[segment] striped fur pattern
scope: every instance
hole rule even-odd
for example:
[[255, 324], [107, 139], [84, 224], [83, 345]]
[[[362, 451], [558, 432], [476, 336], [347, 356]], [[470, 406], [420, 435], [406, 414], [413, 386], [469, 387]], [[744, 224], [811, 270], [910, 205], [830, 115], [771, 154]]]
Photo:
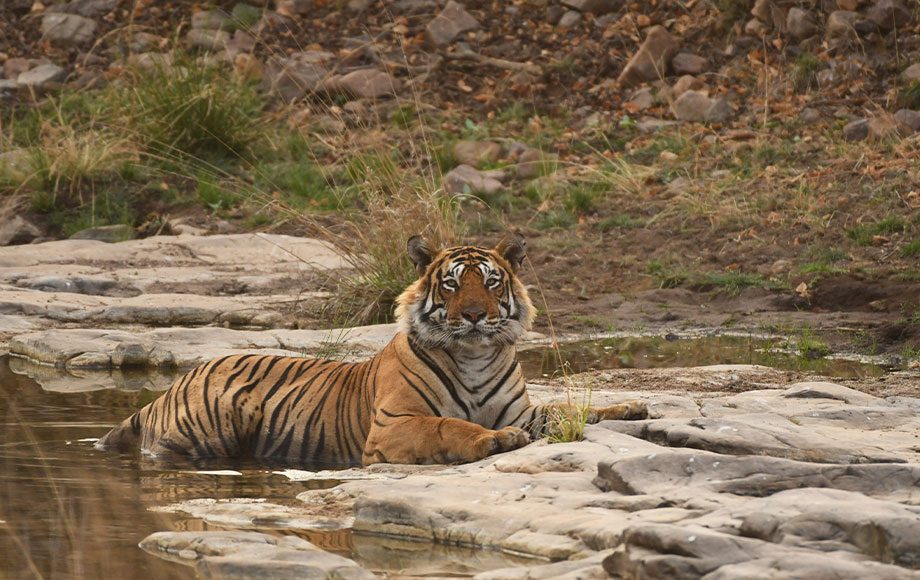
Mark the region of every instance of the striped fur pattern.
[[[249, 354], [225, 357], [208, 362], [185, 375], [161, 397], [122, 422], [98, 442], [100, 448], [137, 449], [154, 456], [253, 457], [305, 464], [442, 463], [467, 462], [523, 446], [543, 430], [550, 407], [530, 404], [514, 344], [531, 325], [535, 311], [516, 273], [526, 254], [521, 236], [508, 237], [493, 249], [466, 246], [434, 251], [417, 235], [409, 240], [408, 251], [421, 276], [397, 300], [399, 331], [390, 344], [369, 361], [355, 363]], [[633, 401], [610, 407], [591, 409], [587, 421], [646, 417], [645, 403]], [[572, 414], [574, 410], [562, 404], [555, 409]]]

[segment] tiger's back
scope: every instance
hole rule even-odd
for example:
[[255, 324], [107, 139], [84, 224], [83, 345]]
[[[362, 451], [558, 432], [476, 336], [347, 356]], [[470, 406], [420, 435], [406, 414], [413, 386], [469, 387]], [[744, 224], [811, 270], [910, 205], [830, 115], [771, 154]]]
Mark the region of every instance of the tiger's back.
[[205, 363], [185, 375], [162, 396], [127, 419], [98, 442], [100, 447], [127, 450], [140, 448], [144, 453], [155, 456], [178, 454], [205, 457], [247, 457], [280, 459], [302, 463], [359, 463], [371, 420], [373, 375], [379, 367], [382, 352], [372, 360], [359, 363], [250, 354], [224, 357]]

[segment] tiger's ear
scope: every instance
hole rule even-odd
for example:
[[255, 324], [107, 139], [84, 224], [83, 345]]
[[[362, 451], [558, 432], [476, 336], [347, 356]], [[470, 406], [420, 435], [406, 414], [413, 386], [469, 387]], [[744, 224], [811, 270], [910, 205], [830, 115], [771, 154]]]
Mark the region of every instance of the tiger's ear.
[[496, 247], [495, 251], [505, 259], [510, 264], [512, 271], [516, 273], [526, 256], [526, 242], [523, 236], [519, 232], [505, 237]]
[[420, 235], [414, 235], [407, 240], [407, 252], [410, 258], [413, 262], [419, 275], [423, 275], [433, 258], [433, 253], [428, 245]]

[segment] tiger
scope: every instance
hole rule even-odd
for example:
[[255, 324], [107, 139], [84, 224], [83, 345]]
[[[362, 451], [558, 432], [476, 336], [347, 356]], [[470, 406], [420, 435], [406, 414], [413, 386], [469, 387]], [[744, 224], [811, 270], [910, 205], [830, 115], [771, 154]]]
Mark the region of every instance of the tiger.
[[[576, 417], [577, 407], [560, 403], [537, 405], [530, 403], [515, 345], [532, 326], [536, 311], [518, 274], [526, 254], [524, 237], [514, 233], [502, 239], [493, 249], [468, 245], [435, 250], [420, 235], [409, 237], [406, 248], [419, 276], [396, 299], [397, 332], [389, 344], [367, 362], [345, 362], [311, 358], [250, 354], [226, 356], [203, 364], [177, 380], [167, 392], [119, 424], [97, 442], [99, 449], [138, 450], [151, 457], [186, 456], [193, 458], [251, 458], [295, 464], [368, 465], [379, 463], [430, 464], [466, 463], [524, 446], [543, 434], [552, 416]], [[589, 424], [608, 419], [640, 419], [648, 416], [646, 403], [636, 400], [611, 406], [589, 409], [581, 415]]]

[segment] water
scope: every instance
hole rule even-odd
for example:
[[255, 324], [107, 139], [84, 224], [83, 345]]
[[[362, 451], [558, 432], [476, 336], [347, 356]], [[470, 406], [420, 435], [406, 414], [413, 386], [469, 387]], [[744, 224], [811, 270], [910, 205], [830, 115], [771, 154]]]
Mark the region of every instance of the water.
[[[607, 338], [560, 344], [559, 349], [569, 374], [592, 370], [626, 368], [658, 368], [689, 367], [722, 364], [745, 364], [762, 365], [780, 369], [802, 371], [839, 379], [879, 377], [891, 371], [890, 367], [874, 363], [838, 358], [822, 358], [810, 359], [790, 352], [785, 339], [742, 336], [724, 336], [683, 339], [672, 335], [668, 337], [635, 337]], [[526, 378], [554, 377], [561, 373], [559, 357], [551, 346], [542, 346], [519, 351], [518, 355]]]
[[[188, 515], [158, 512], [148, 509], [196, 498], [264, 498], [274, 503], [297, 504], [296, 495], [304, 490], [335, 485], [334, 481], [294, 482], [264, 466], [248, 463], [186, 465], [181, 468], [159, 466], [128, 456], [93, 449], [93, 441], [114, 425], [156, 397], [174, 378], [169, 376], [96, 373], [74, 376], [0, 355], [0, 579], [40, 578], [49, 580], [116, 579], [172, 580], [197, 578], [193, 568], [143, 551], [136, 544], [156, 531], [220, 529]], [[486, 570], [534, 562], [494, 551], [457, 548], [352, 533], [349, 529], [325, 531], [262, 529], [265, 533], [298, 535], [322, 548], [353, 559], [366, 568], [380, 571], [395, 570], [404, 575], [468, 576]], [[195, 468], [238, 470], [242, 475], [199, 474]], [[36, 379], [13, 371], [29, 371]]]

